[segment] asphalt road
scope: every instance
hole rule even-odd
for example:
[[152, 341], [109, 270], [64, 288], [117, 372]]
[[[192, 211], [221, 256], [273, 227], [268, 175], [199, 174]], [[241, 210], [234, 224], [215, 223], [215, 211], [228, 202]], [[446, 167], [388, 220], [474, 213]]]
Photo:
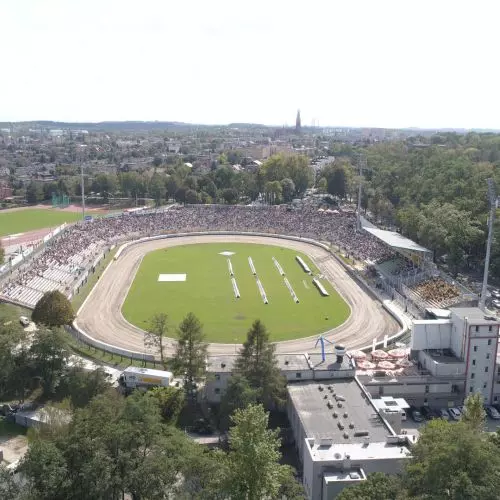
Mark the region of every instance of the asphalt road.
[[[326, 337], [336, 343], [341, 343], [349, 349], [354, 349], [370, 345], [374, 337], [381, 341], [385, 335], [394, 335], [399, 329], [399, 325], [385, 310], [380, 302], [372, 298], [350, 277], [346, 271], [328, 251], [305, 242], [263, 237], [236, 235], [185, 236], [184, 237], [154, 240], [128, 247], [117, 260], [112, 262], [99, 280], [79, 312], [76, 322], [79, 328], [95, 339], [121, 348], [138, 352], [146, 352], [144, 346], [144, 332], [126, 321], [121, 312], [121, 308], [143, 256], [150, 251], [175, 246], [188, 244], [229, 242], [242, 243], [256, 243], [286, 247], [305, 253], [312, 259], [321, 272], [339, 292], [351, 307], [351, 315], [343, 324], [325, 333]], [[277, 343], [276, 352], [287, 353], [299, 353], [320, 351], [314, 348], [316, 336]], [[238, 345], [211, 343], [208, 348], [209, 354], [232, 354], [238, 349]], [[173, 354], [176, 342], [170, 338], [166, 343], [165, 353], [168, 357]]]

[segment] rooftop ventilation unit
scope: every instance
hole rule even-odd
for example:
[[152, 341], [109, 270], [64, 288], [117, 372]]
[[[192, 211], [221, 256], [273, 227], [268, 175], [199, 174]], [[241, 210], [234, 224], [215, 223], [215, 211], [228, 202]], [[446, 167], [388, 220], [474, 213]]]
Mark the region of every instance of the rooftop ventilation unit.
[[354, 431], [354, 437], [368, 437], [369, 435], [369, 431], [364, 430]]
[[323, 391], [324, 390], [323, 386], [319, 385], [318, 388], [319, 391]]
[[338, 416], [337, 412], [334, 411], [332, 414], [333, 418], [337, 418]]
[[221, 363], [221, 368], [225, 368], [226, 366], [226, 364], [225, 363]]
[[342, 364], [344, 356], [345, 356], [346, 352], [345, 346], [337, 344], [335, 347], [335, 353], [337, 358], [336, 359], [336, 363], [341, 364]]
[[335, 396], [336, 401], [345, 401], [345, 397], [341, 395], [337, 394]]
[[344, 412], [343, 417], [347, 419], [348, 417], [348, 413], [346, 412]]
[[289, 361], [287, 360], [286, 359], [284, 364], [287, 365], [289, 364]]
[[349, 428], [352, 429], [354, 429], [354, 422], [351, 421], [349, 424]]
[[343, 435], [344, 438], [347, 439], [349, 438], [349, 435], [346, 431]]
[[342, 430], [344, 430], [345, 426], [340, 422], [337, 423], [339, 429]]

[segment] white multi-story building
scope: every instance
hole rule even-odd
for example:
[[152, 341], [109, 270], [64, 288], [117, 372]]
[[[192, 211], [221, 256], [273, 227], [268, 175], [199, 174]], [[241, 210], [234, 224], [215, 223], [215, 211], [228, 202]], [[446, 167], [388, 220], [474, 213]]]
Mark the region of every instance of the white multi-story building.
[[429, 320], [415, 320], [412, 327], [410, 348], [411, 352], [410, 357], [419, 365], [416, 374], [388, 375], [383, 374], [357, 375], [372, 397], [388, 395], [403, 397], [411, 403], [418, 406], [425, 405], [446, 407], [460, 405], [468, 394], [475, 392], [481, 392], [487, 405], [500, 402], [500, 362], [498, 348], [500, 320], [486, 314], [476, 307], [452, 308], [449, 319]]

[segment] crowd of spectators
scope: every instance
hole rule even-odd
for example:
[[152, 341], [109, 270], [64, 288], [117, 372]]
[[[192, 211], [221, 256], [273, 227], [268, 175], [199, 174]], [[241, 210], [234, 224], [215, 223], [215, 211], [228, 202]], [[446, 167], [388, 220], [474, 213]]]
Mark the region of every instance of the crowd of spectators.
[[446, 303], [460, 296], [460, 291], [457, 287], [447, 282], [443, 279], [438, 277], [434, 277], [420, 283], [413, 288], [414, 293], [415, 292], [428, 302], [432, 302], [441, 305], [446, 305]]
[[[69, 273], [76, 275], [80, 272], [79, 263], [74, 260], [76, 255], [85, 254], [86, 260], [80, 264], [82, 268], [89, 264], [94, 256], [110, 245], [135, 238], [157, 234], [200, 231], [250, 231], [299, 236], [333, 243], [349, 254], [361, 260], [377, 260], [387, 251], [371, 234], [356, 231], [356, 219], [354, 214], [340, 211], [336, 213], [319, 212], [314, 208], [291, 209], [283, 206], [259, 207], [237, 206], [195, 205], [186, 207], [176, 206], [166, 210], [150, 210], [85, 221], [75, 224], [67, 229], [47, 246], [44, 252], [22, 267], [11, 279], [11, 284], [26, 285], [33, 277], [40, 276], [49, 268], [65, 269]], [[93, 249], [89, 256], [84, 252], [89, 248]]]

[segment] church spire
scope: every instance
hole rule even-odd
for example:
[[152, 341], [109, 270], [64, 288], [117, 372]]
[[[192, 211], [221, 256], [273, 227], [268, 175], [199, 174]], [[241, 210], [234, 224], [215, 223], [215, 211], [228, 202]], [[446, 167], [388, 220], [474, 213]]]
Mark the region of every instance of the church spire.
[[300, 132], [301, 130], [301, 121], [300, 110], [297, 111], [296, 124], [296, 132]]

